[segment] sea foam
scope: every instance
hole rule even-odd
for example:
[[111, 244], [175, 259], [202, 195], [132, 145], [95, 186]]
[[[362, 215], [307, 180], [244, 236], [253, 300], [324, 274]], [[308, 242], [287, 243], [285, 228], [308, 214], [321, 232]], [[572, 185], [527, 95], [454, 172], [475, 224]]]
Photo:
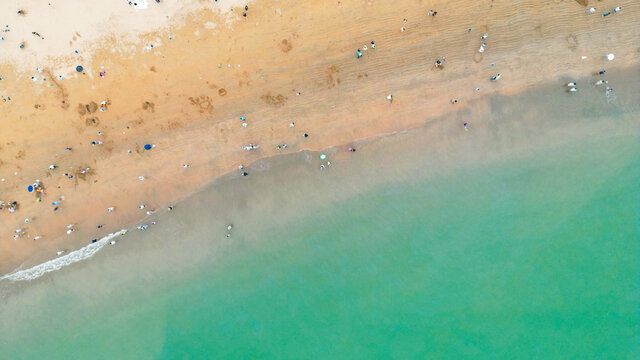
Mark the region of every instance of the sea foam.
[[126, 234], [127, 230], [124, 229], [117, 232], [109, 234], [101, 239], [82, 248], [28, 269], [17, 271], [0, 277], [0, 280], [22, 281], [35, 279], [49, 272], [55, 271], [77, 262], [84, 260], [93, 256], [112, 240], [118, 236]]

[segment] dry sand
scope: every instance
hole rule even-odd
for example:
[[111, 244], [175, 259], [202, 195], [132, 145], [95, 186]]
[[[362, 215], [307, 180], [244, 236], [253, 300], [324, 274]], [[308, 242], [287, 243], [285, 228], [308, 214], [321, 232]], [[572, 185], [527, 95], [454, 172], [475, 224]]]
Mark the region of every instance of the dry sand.
[[[2, 26], [10, 24], [10, 40], [0, 41], [3, 57], [0, 66], [0, 178], [0, 200], [20, 202], [17, 212], [0, 211], [0, 275], [54, 257], [58, 249], [74, 249], [144, 217], [147, 209], [166, 211], [164, 206], [195, 191], [218, 176], [265, 156], [305, 149], [320, 149], [358, 139], [420, 126], [433, 117], [461, 109], [470, 98], [493, 93], [513, 94], [546, 81], [589, 75], [601, 69], [634, 66], [640, 53], [640, 5], [632, 1], [589, 1], [587, 8], [576, 1], [363, 1], [255, 1], [243, 17], [243, 6], [224, 12], [233, 2], [221, 0], [217, 3], [194, 1], [150, 3], [147, 10], [136, 10], [122, 1], [101, 9], [82, 5], [73, 9], [64, 1], [33, 1], [24, 15], [17, 14], [18, 0], [1, 3]], [[40, 204], [25, 188], [39, 178], [47, 192]], [[623, 11], [605, 18], [600, 14], [621, 5]], [[488, 33], [484, 54], [478, 53], [482, 33]], [[241, 150], [248, 143], [261, 144], [256, 151]], [[73, 223], [78, 231], [66, 236], [66, 225]], [[434, 60], [446, 56], [444, 67], [435, 68]], [[58, 212], [50, 203], [65, 196]], [[14, 230], [22, 227], [24, 235], [14, 240]], [[357, 60], [356, 49], [370, 46]], [[617, 56], [610, 62], [602, 57], [610, 52]], [[145, 143], [157, 145], [151, 151], [142, 150]], [[566, 96], [563, 86], [559, 81], [558, 96]], [[492, 82], [488, 78], [501, 73], [501, 80]], [[20, 39], [27, 39], [25, 49], [19, 49]], [[78, 65], [85, 67], [82, 73], [71, 71]], [[598, 8], [595, 14], [586, 14], [590, 6]], [[438, 12], [436, 16], [426, 15], [430, 8]], [[245, 117], [248, 127], [242, 127], [240, 117]], [[107, 213], [107, 207], [116, 206], [116, 212]], [[275, 147], [286, 142], [286, 151]], [[87, 175], [77, 172], [89, 166]], [[90, 141], [105, 142], [93, 147]], [[385, 98], [393, 93], [393, 103]], [[48, 171], [50, 163], [59, 167]], [[73, 180], [63, 176], [73, 172]]]

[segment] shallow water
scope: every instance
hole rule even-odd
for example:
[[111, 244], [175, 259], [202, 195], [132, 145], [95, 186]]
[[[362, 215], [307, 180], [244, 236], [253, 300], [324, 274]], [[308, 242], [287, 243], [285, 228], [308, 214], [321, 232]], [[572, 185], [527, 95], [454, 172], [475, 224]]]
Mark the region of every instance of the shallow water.
[[[423, 129], [358, 144], [356, 154], [340, 148], [326, 150], [332, 165], [321, 171], [317, 153], [305, 153], [264, 160], [249, 167], [250, 177], [231, 174], [157, 218], [159, 223], [145, 232], [131, 232], [89, 260], [56, 271], [31, 282], [0, 283], [0, 354], [9, 358], [582, 358], [637, 358], [640, 354], [637, 325], [640, 320], [639, 260], [640, 216], [640, 151], [638, 83], [613, 76], [617, 97], [610, 101], [593, 87], [574, 95], [565, 94], [557, 83], [516, 96], [479, 99], [467, 109], [446, 118], [427, 121]], [[227, 223], [235, 223], [231, 238], [225, 237]]]

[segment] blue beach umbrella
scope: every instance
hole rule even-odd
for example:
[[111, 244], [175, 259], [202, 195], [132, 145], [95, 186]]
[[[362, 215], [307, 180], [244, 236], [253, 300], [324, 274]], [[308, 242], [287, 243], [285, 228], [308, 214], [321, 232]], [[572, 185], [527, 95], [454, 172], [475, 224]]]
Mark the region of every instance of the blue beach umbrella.
[[78, 72], [82, 72], [83, 70], [83, 66], [79, 65], [76, 67], [76, 71]]
[[150, 150], [152, 147], [153, 146], [149, 144], [145, 144], [147, 145], [144, 145], [144, 149], [146, 150]]
[[27, 192], [32, 192], [34, 189], [35, 188], [31, 185], [29, 185], [27, 189], [29, 191]]

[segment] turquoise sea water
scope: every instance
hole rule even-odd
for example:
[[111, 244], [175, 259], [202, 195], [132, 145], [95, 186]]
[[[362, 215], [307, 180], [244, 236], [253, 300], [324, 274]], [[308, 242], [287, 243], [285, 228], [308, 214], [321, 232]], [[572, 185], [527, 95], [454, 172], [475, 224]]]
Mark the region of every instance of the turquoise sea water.
[[[156, 303], [159, 309], [166, 309], [165, 342], [157, 354], [169, 358], [180, 357], [194, 340], [219, 358], [566, 358], [637, 358], [639, 352], [637, 328], [640, 318], [638, 229], [640, 169], [634, 157], [640, 149], [637, 142], [614, 142], [562, 150], [562, 160], [528, 159], [513, 168], [513, 164], [478, 169], [469, 174], [455, 173], [444, 179], [365, 194], [284, 230], [268, 232], [269, 244], [228, 260], [224, 265], [179, 288]], [[600, 153], [604, 148], [618, 155], [613, 159]], [[585, 169], [593, 175], [585, 180]], [[289, 238], [285, 244], [274, 239]], [[186, 354], [199, 354], [200, 348]]]
[[[313, 159], [293, 158], [302, 167], [269, 165], [242, 185], [230, 180], [177, 206], [169, 218], [161, 220], [159, 230], [131, 234], [93, 258], [14, 289], [0, 304], [0, 357], [10, 359], [66, 358], [125, 359], [533, 359], [637, 359], [640, 355], [640, 146], [636, 108], [631, 107], [602, 122], [606, 128], [626, 127], [631, 131], [595, 131], [598, 115], [591, 119], [578, 112], [585, 134], [576, 134], [574, 139], [511, 152], [524, 137], [486, 135], [521, 129], [531, 144], [575, 131], [552, 120], [525, 130], [509, 123], [473, 127], [435, 150], [398, 150], [386, 160], [380, 150], [394, 147], [388, 144], [371, 145], [371, 152], [381, 156], [364, 164], [336, 161], [337, 168], [319, 172]], [[439, 173], [437, 165], [489, 146], [482, 142], [462, 146], [458, 142], [476, 134], [485, 134], [496, 151], [495, 155], [468, 156], [468, 161]], [[507, 107], [495, 106], [488, 119], [511, 115]], [[223, 225], [230, 220], [236, 224], [231, 239], [225, 239]], [[403, 164], [392, 167], [393, 157]], [[529, 114], [521, 106], [516, 113]], [[418, 161], [427, 157], [440, 160]]]

